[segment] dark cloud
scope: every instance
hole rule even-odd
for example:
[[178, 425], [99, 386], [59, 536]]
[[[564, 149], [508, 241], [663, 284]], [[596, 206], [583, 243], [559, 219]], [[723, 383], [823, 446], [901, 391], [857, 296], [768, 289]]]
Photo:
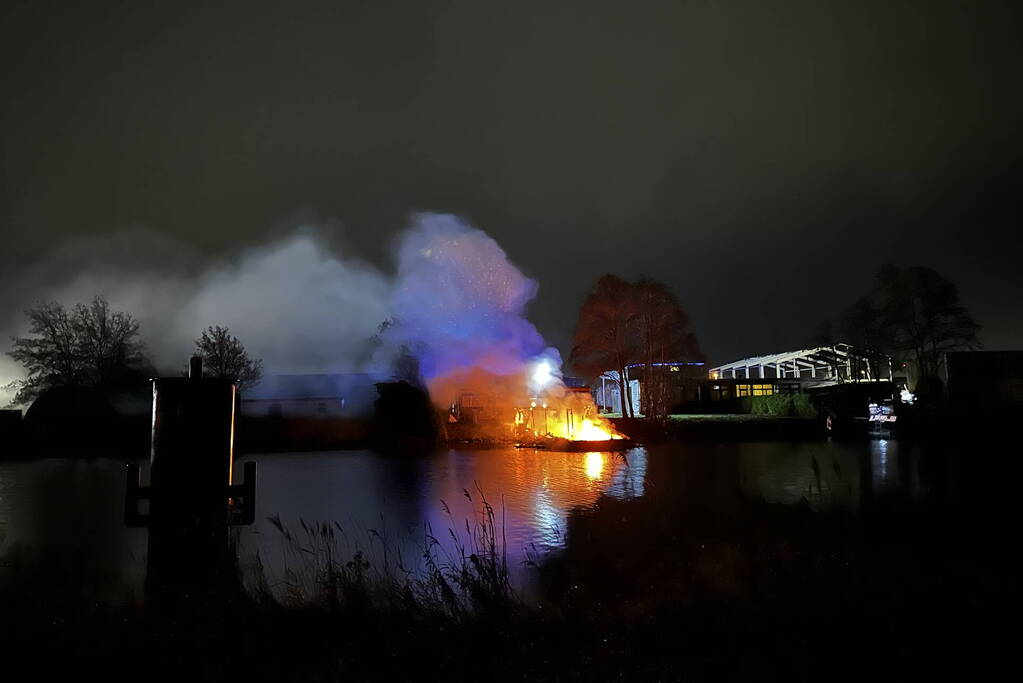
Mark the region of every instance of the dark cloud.
[[704, 345], [715, 360], [805, 344], [814, 325], [863, 288], [880, 262], [928, 263], [955, 280], [985, 326], [989, 347], [1023, 346], [1019, 234], [1021, 10], [1012, 2], [600, 2], [436, 3], [370, 2], [212, 4], [190, 8], [142, 3], [6, 4], [0, 26], [4, 94], [0, 108], [0, 223], [5, 227], [0, 263], [9, 281], [62, 242], [142, 224], [191, 247], [198, 262], [216, 262], [243, 248], [270, 243], [294, 224], [339, 221], [337, 244], [388, 269], [394, 237], [413, 210], [455, 211], [488, 232], [541, 288], [530, 314], [550, 341], [565, 348], [583, 294], [600, 273], [649, 274], [671, 283], [690, 310]]

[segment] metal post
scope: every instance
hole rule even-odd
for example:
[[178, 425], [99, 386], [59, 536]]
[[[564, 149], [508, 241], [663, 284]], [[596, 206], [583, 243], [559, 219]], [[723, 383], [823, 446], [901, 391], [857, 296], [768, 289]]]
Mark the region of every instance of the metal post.
[[[202, 358], [192, 358], [188, 377], [153, 379], [153, 423], [151, 437], [150, 486], [140, 486], [140, 465], [134, 464], [128, 467], [125, 508], [126, 525], [150, 528], [146, 588], [150, 600], [170, 608], [191, 600], [215, 600], [236, 578], [237, 572], [228, 547], [228, 525], [253, 523], [255, 516], [255, 463], [246, 463], [242, 485], [232, 482], [236, 387], [230, 379], [202, 378]], [[148, 514], [139, 513], [139, 501], [149, 501]]]

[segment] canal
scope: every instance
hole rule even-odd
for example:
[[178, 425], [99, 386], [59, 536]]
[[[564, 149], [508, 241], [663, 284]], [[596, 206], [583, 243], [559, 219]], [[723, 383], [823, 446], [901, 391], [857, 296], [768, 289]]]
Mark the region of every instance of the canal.
[[[603, 501], [642, 499], [656, 510], [677, 511], [680, 502], [724, 515], [753, 501], [772, 506], [803, 506], [816, 514], [837, 511], [852, 515], [893, 499], [910, 506], [954, 494], [947, 467], [935, 468], [922, 448], [879, 439], [848, 442], [667, 443], [624, 453], [566, 453], [524, 449], [442, 450], [426, 457], [404, 458], [364, 451], [248, 455], [241, 460], [257, 462], [259, 470], [256, 524], [236, 530], [239, 563], [247, 580], [263, 580], [279, 594], [312, 590], [316, 565], [310, 530], [328, 527], [335, 557], [348, 558], [360, 553], [371, 573], [417, 577], [428, 544], [439, 560], [455, 562], [462, 551], [472, 552], [474, 539], [489, 504], [499, 546], [505, 551], [513, 585], [529, 593], [535, 567], [572, 544], [569, 519], [599, 508]], [[125, 460], [66, 458], [0, 462], [0, 577], [8, 581], [39, 571], [63, 574], [53, 582], [81, 588], [99, 602], [141, 601], [144, 586], [147, 530], [126, 528], [123, 519]]]

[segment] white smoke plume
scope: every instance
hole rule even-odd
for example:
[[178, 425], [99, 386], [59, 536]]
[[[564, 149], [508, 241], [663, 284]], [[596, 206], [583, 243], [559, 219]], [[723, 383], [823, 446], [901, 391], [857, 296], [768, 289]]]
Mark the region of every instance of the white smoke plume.
[[[425, 380], [476, 370], [508, 377], [526, 372], [526, 362], [543, 355], [558, 372], [560, 358], [525, 317], [525, 307], [536, 295], [538, 284], [522, 274], [493, 239], [454, 215], [423, 213], [413, 215], [410, 226], [399, 238], [396, 251], [397, 275], [391, 276], [355, 256], [329, 246], [321, 231], [307, 227], [259, 247], [244, 249], [231, 258], [205, 266], [194, 250], [144, 228], [62, 245], [44, 259], [0, 284], [3, 300], [0, 330], [4, 339], [27, 332], [23, 309], [51, 299], [70, 306], [102, 294], [114, 309], [130, 312], [139, 319], [143, 339], [154, 362], [162, 372], [176, 372], [185, 367], [196, 337], [207, 325], [223, 325], [242, 340], [252, 356], [263, 359], [266, 373], [373, 371], [384, 373], [402, 347], [415, 350]], [[20, 369], [5, 354], [0, 360], [0, 384], [20, 377]], [[396, 323], [374, 341], [380, 323], [389, 319]], [[11, 398], [0, 396], [0, 405]]]
[[[141, 335], [155, 364], [163, 372], [176, 373], [186, 366], [195, 339], [206, 325], [224, 325], [240, 338], [254, 357], [262, 358], [268, 373], [307, 372], [342, 372], [357, 369], [369, 352], [368, 341], [387, 315], [392, 284], [378, 269], [355, 257], [335, 253], [315, 228], [300, 228], [291, 235], [259, 247], [244, 249], [229, 259], [196, 268], [197, 253], [159, 234], [148, 230], [131, 229], [100, 239], [82, 240], [62, 245], [46, 258], [0, 283], [3, 299], [0, 333], [9, 350], [11, 337], [27, 333], [26, 308], [50, 299], [71, 306], [102, 294], [114, 309], [130, 312], [139, 319]], [[0, 385], [21, 377], [20, 368], [5, 354], [0, 359]], [[11, 399], [0, 395], [0, 406]]]

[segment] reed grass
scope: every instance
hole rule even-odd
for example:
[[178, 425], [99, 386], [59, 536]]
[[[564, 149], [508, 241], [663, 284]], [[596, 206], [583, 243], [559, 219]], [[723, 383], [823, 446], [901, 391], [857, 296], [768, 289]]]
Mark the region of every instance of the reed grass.
[[276, 582], [268, 580], [264, 563], [258, 556], [248, 581], [251, 590], [258, 599], [276, 601], [287, 606], [315, 605], [333, 610], [388, 606], [454, 616], [505, 609], [518, 601], [510, 580], [504, 510], [499, 514], [477, 482], [473, 493], [463, 488], [463, 494], [474, 510], [470, 518], [456, 520], [449, 505], [443, 499], [440, 503], [448, 521], [445, 529], [434, 529], [428, 521], [424, 522], [422, 548], [414, 562], [404, 557], [391, 541], [385, 527], [368, 530], [367, 540], [380, 544], [383, 560], [379, 566], [372, 566], [366, 549], [336, 521], [309, 522], [300, 518], [297, 527], [288, 526], [278, 515], [267, 518], [283, 540], [283, 574]]

